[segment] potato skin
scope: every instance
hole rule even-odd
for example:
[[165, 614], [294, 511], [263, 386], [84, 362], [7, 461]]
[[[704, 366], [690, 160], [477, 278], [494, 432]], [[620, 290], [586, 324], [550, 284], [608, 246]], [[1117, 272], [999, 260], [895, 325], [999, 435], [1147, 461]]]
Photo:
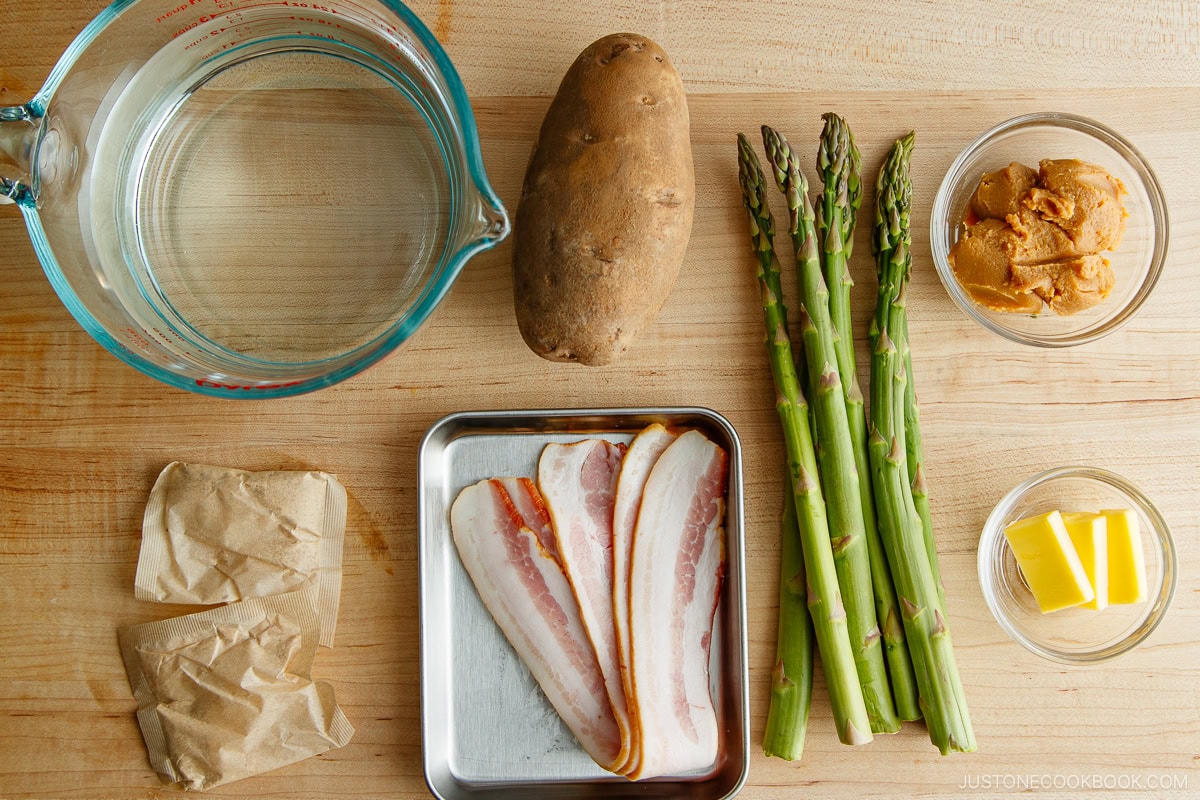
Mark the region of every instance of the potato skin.
[[686, 96], [679, 76], [663, 49], [646, 37], [622, 32], [602, 38], [585, 49], [568, 70], [547, 113], [525, 179], [515, 221], [513, 268], [516, 315], [524, 340], [536, 354], [550, 360], [603, 366], [618, 357], [654, 319], [670, 292], [682, 263], [694, 216], [695, 184]]

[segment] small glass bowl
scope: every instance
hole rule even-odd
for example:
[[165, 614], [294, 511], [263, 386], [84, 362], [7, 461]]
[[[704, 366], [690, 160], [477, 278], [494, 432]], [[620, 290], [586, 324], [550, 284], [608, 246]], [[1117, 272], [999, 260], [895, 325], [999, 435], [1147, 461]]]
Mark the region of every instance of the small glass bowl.
[[[930, 221], [931, 250], [938, 275], [953, 300], [969, 317], [993, 332], [1018, 343], [1044, 347], [1067, 347], [1093, 341], [1114, 331], [1128, 321], [1149, 297], [1163, 270], [1168, 244], [1168, 218], [1165, 200], [1156, 177], [1146, 160], [1127, 140], [1099, 122], [1069, 114], [1049, 112], [1023, 115], [997, 125], [968, 146], [951, 165], [936, 195]], [[1036, 169], [1041, 159], [1063, 159], [1075, 158], [1101, 166], [1121, 181], [1128, 193], [1122, 198], [1128, 215], [1124, 235], [1117, 251], [1102, 254], [1109, 259], [1116, 278], [1115, 288], [1103, 303], [1074, 315], [1060, 316], [1048, 310], [1036, 315], [992, 311], [974, 302], [957, 281], [948, 256], [964, 229], [963, 215], [983, 174], [1003, 168], [1016, 161]]]
[[[1009, 636], [1032, 652], [1053, 661], [1071, 665], [1098, 664], [1133, 650], [1155, 630], [1169, 607], [1177, 583], [1176, 554], [1168, 526], [1152, 502], [1129, 481], [1111, 472], [1097, 468], [1073, 466], [1049, 470], [1033, 477], [1014, 488], [997, 505], [985, 523], [978, 550], [978, 572], [984, 598], [993, 616]], [[1075, 607], [1042, 615], [1018, 567], [1003, 531], [1013, 521], [1055, 510], [1096, 512], [1116, 508], [1131, 508], [1139, 517], [1147, 580], [1147, 599], [1140, 604], [1112, 605], [1100, 611]]]

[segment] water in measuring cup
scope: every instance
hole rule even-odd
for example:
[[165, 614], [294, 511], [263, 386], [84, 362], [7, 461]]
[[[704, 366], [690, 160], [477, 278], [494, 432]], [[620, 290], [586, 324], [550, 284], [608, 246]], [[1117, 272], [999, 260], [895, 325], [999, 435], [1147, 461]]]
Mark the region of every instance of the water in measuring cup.
[[248, 46], [219, 69], [172, 82], [135, 104], [143, 109], [111, 187], [98, 183], [101, 196], [111, 190], [115, 206], [114, 248], [123, 263], [101, 258], [116, 287], [141, 296], [142, 327], [170, 346], [193, 351], [196, 345], [240, 358], [282, 364], [308, 364], [339, 356], [371, 342], [389, 329], [419, 293], [445, 245], [449, 183], [436, 141], [420, 111], [397, 87], [331, 44], [302, 39]]

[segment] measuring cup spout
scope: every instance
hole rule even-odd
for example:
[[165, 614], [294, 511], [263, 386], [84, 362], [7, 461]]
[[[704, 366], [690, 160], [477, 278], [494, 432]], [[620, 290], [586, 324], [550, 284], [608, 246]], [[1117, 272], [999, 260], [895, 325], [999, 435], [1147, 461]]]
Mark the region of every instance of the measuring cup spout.
[[511, 230], [511, 225], [507, 212], [498, 200], [491, 200], [485, 197], [480, 197], [477, 215], [473, 225], [472, 238], [482, 244], [489, 246], [496, 244], [505, 238]]
[[33, 202], [32, 180], [32, 162], [41, 126], [39, 117], [33, 114], [27, 106], [0, 107], [0, 203], [16, 203]]

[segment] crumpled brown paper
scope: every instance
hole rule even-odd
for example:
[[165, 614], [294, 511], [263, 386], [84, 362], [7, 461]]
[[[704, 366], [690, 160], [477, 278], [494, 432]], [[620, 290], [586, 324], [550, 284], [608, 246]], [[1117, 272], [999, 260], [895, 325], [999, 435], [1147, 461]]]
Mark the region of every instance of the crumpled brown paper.
[[135, 595], [138, 599], [175, 603], [214, 604], [295, 591], [315, 580], [320, 589], [317, 604], [322, 644], [332, 646], [340, 596], [342, 556], [347, 504], [345, 490], [333, 475], [314, 471], [276, 471], [252, 472], [212, 466], [174, 462], [163, 469], [152, 490], [144, 513], [142, 539], [135, 579]]
[[336, 704], [331, 685], [311, 680], [310, 671], [318, 639], [318, 623], [315, 609], [316, 587], [301, 591], [243, 601], [204, 612], [118, 629], [118, 637], [129, 680], [138, 704], [137, 715], [153, 767], [164, 781], [187, 789], [202, 790], [278, 768], [346, 744], [355, 731]]

